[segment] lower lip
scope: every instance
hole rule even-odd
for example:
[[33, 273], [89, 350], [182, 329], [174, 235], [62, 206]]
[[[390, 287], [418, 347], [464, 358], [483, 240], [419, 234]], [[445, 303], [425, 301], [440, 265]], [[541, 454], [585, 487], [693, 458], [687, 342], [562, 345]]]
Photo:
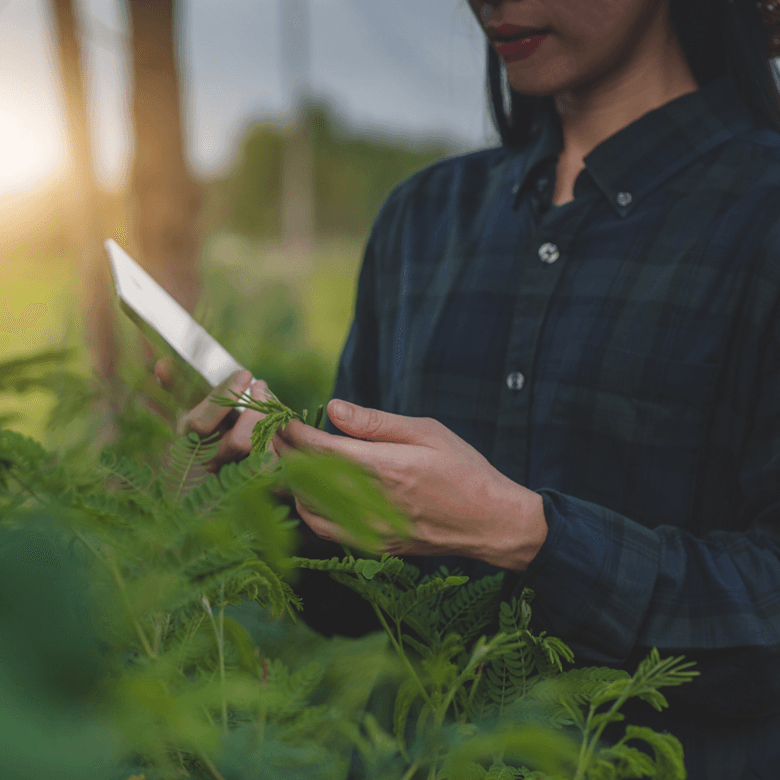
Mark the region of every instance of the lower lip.
[[495, 49], [499, 56], [507, 63], [515, 61], [527, 59], [536, 51], [541, 44], [548, 36], [544, 34], [509, 42], [495, 44]]

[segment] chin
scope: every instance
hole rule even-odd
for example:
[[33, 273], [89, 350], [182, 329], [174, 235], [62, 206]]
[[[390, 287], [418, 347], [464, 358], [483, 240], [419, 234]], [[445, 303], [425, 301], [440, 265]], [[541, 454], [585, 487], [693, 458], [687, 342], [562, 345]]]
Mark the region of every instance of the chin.
[[523, 61], [515, 63], [510, 63], [507, 67], [509, 83], [516, 92], [529, 97], [549, 97], [565, 93], [575, 89], [577, 85], [588, 80], [579, 77], [570, 70], [564, 72], [562, 68], [552, 68], [548, 65], [537, 66], [530, 69]]
[[527, 97], [548, 97], [553, 96], [565, 91], [565, 87], [535, 81], [529, 78], [517, 79], [513, 79], [510, 77], [509, 81], [512, 88], [515, 92]]

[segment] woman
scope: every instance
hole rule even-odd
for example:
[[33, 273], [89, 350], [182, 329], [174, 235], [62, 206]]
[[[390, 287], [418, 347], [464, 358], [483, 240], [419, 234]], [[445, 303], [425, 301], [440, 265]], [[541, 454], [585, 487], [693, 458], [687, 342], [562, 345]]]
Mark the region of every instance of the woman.
[[[652, 647], [698, 660], [701, 678], [670, 693], [671, 709], [659, 716], [643, 704], [628, 719], [672, 732], [682, 740], [691, 778], [776, 777], [780, 761], [780, 249], [780, 103], [769, 62], [780, 15], [771, 3], [757, 8], [754, 0], [470, 0], [489, 40], [491, 96], [503, 146], [441, 162], [413, 176], [391, 194], [375, 223], [360, 273], [354, 321], [342, 356], [334, 396], [347, 401], [345, 417], [331, 400], [326, 433], [293, 422], [273, 440], [274, 452], [311, 448], [351, 455], [374, 471], [415, 524], [415, 543], [386, 542], [389, 552], [412, 557], [425, 573], [447, 562], [473, 577], [505, 570], [502, 600], [533, 586], [536, 625], [569, 643], [580, 663], [631, 667]], [[310, 622], [332, 632], [361, 633], [377, 627], [343, 590], [312, 573], [302, 588]], [[245, 455], [256, 414], [246, 411], [224, 440], [218, 463]], [[344, 538], [339, 528], [296, 501], [297, 512], [317, 537], [333, 542]], [[214, 429], [226, 412], [203, 401], [189, 416], [190, 427], [204, 434]], [[232, 385], [240, 393], [251, 381], [246, 371]]]

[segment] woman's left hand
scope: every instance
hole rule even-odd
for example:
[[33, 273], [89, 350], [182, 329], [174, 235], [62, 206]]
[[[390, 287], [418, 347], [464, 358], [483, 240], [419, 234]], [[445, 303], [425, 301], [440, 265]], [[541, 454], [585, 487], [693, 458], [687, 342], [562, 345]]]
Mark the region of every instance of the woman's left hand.
[[[273, 444], [280, 457], [295, 449], [342, 455], [359, 464], [379, 479], [389, 500], [413, 522], [413, 542], [405, 544], [389, 537], [384, 551], [395, 555], [436, 556], [456, 555], [482, 560], [501, 568], [524, 571], [543, 544], [547, 531], [541, 496], [515, 483], [495, 469], [480, 453], [435, 419], [401, 416], [334, 400], [328, 404], [328, 415], [336, 426], [353, 438], [333, 435], [296, 421], [277, 431]], [[296, 508], [300, 516], [319, 537], [330, 541], [352, 543], [349, 537], [338, 525], [308, 509], [296, 497]], [[338, 413], [342, 406], [348, 411], [347, 416]]]

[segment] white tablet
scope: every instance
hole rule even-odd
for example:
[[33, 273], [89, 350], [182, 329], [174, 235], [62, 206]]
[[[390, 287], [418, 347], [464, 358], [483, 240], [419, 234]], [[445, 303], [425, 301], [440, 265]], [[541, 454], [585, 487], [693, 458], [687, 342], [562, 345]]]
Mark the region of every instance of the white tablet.
[[202, 376], [211, 388], [216, 387], [235, 372], [243, 369], [240, 363], [215, 339], [168, 293], [112, 239], [106, 239], [105, 244], [120, 304], [126, 313], [145, 331], [150, 329], [161, 337], [175, 352], [184, 361]]

